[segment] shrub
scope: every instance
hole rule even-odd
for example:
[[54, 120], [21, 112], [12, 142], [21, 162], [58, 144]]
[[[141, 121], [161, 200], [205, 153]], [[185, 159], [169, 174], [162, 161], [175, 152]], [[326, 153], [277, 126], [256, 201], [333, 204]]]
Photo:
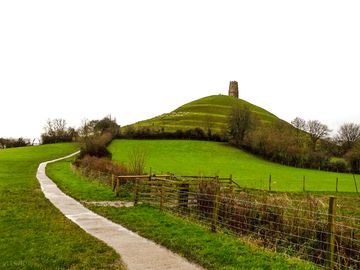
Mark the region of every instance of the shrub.
[[139, 175], [143, 174], [144, 171], [147, 154], [145, 150], [140, 148], [134, 148], [129, 154], [129, 169], [131, 173], [135, 175]]
[[108, 159], [102, 158], [98, 158], [94, 156], [85, 155], [82, 159], [77, 159], [74, 163], [75, 166], [85, 169], [87, 171], [97, 171], [110, 174], [119, 175], [125, 175], [129, 174], [129, 171], [124, 164], [115, 163]]
[[345, 155], [345, 159], [349, 162], [351, 169], [352, 172], [355, 173], [360, 173], [360, 141], [354, 145], [354, 147]]
[[328, 164], [328, 168], [330, 171], [337, 172], [348, 172], [348, 165], [346, 161], [347, 160], [341, 159], [337, 159], [335, 160], [330, 160]]
[[169, 132], [164, 130], [164, 128], [157, 130], [152, 129], [148, 127], [140, 127], [136, 129], [132, 126], [127, 126], [122, 132], [118, 134], [117, 138], [122, 139], [186, 139], [199, 140], [222, 141], [227, 141], [226, 134], [220, 134], [209, 132], [206, 133], [203, 129], [199, 128], [190, 129], [186, 130], [177, 130], [174, 132]]
[[112, 134], [107, 132], [98, 137], [92, 137], [84, 139], [80, 152], [80, 159], [86, 156], [87, 155], [96, 157], [100, 158], [105, 157], [111, 159], [111, 154], [108, 150], [106, 146], [111, 142], [112, 138]]

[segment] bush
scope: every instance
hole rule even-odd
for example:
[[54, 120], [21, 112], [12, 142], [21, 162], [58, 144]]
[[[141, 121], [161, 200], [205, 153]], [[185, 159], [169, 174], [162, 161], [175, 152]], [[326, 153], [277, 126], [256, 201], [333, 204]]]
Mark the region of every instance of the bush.
[[199, 128], [190, 129], [186, 130], [177, 130], [174, 132], [168, 132], [164, 130], [164, 128], [157, 130], [150, 129], [149, 127], [141, 127], [136, 129], [132, 126], [129, 126], [122, 131], [116, 138], [123, 139], [184, 139], [199, 140], [222, 141], [226, 141], [226, 137], [220, 134], [209, 132], [206, 133], [203, 129]]
[[80, 153], [80, 159], [88, 155], [89, 156], [97, 157], [100, 158], [104, 157], [110, 159], [111, 159], [112, 155], [107, 149], [104, 145], [91, 142], [91, 143], [86, 144], [86, 146], [81, 148]]
[[122, 164], [112, 162], [111, 160], [103, 158], [99, 158], [92, 156], [86, 155], [81, 159], [77, 159], [74, 163], [75, 166], [82, 168], [88, 171], [99, 171], [105, 173], [117, 175], [128, 175], [129, 173], [128, 169]]
[[184, 132], [184, 136], [186, 139], [203, 140], [207, 139], [207, 137], [205, 133], [202, 129], [198, 128], [194, 128], [196, 129], [191, 129], [187, 130]]
[[105, 133], [98, 137], [96, 137], [86, 138], [84, 141], [80, 151], [80, 159], [86, 156], [86, 155], [101, 158], [105, 157], [111, 159], [112, 156], [110, 152], [108, 151], [107, 146], [111, 141], [112, 139], [112, 134], [110, 133]]
[[147, 154], [145, 150], [140, 148], [134, 148], [129, 154], [129, 169], [131, 173], [135, 175], [139, 175], [143, 174], [145, 166], [145, 163], [147, 158]]
[[338, 159], [334, 160], [330, 160], [328, 164], [328, 168], [330, 171], [337, 172], [348, 172], [349, 169], [346, 160], [342, 159]]
[[308, 159], [309, 165], [310, 168], [317, 169], [327, 169], [329, 162], [330, 159], [325, 153], [321, 152], [311, 152]]
[[345, 155], [345, 159], [349, 162], [351, 169], [352, 172], [355, 173], [360, 173], [360, 141], [358, 141], [350, 151]]

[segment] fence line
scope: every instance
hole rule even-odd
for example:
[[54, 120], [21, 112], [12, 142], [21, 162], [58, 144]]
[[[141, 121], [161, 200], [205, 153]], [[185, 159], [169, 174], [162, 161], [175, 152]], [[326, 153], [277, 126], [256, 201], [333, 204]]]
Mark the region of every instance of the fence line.
[[[241, 189], [233, 182], [232, 177], [226, 178], [220, 178], [216, 176], [187, 176], [177, 177], [173, 174], [163, 175], [115, 176], [93, 173], [114, 190], [118, 196], [123, 196], [123, 192], [130, 194], [135, 203], [142, 202], [172, 213], [192, 219], [208, 227], [213, 231], [222, 230], [235, 235], [254, 239], [259, 245], [294, 256], [311, 261], [326, 269], [360, 269], [360, 217], [351, 217], [344, 214], [346, 209], [352, 213], [356, 210], [360, 212], [359, 208], [352, 209], [342, 206], [341, 198], [321, 196], [317, 198], [311, 195], [304, 197], [289, 198], [289, 194], [281, 194], [269, 192], [258, 192]], [[355, 199], [351, 197], [345, 198], [346, 200]]]
[[360, 223], [358, 219], [345, 216], [337, 216], [335, 210], [337, 205], [333, 196], [325, 202], [311, 198], [307, 198], [292, 200], [280, 194], [264, 193], [259, 195], [247, 193], [238, 189], [232, 182], [232, 177], [221, 179], [215, 176], [211, 177], [176, 177], [172, 175], [166, 176], [144, 176], [130, 180], [127, 176], [116, 176], [124, 182], [133, 182], [128, 187], [137, 187], [137, 200], [170, 212], [193, 219], [209, 227], [212, 231], [225, 230], [236, 235], [250, 237], [263, 246], [308, 260], [312, 261], [327, 269], [336, 269], [343, 268], [360, 269]]

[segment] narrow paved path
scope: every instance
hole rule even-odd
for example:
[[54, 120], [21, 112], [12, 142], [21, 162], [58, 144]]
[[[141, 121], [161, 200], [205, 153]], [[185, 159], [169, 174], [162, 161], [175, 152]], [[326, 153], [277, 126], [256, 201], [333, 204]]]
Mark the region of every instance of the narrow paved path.
[[78, 225], [88, 233], [101, 240], [114, 249], [120, 254], [123, 262], [129, 270], [189, 270], [195, 269], [199, 270], [203, 268], [190, 263], [185, 259], [175, 254], [163, 247], [132, 232], [118, 224], [114, 223], [107, 219], [101, 216], [96, 214], [85, 207], [77, 201], [62, 192], [51, 179], [46, 176], [45, 169], [47, 164], [53, 162], [70, 157], [77, 154], [78, 152], [66, 157], [46, 162], [40, 164], [36, 175], [42, 190], [45, 195], [66, 217]]

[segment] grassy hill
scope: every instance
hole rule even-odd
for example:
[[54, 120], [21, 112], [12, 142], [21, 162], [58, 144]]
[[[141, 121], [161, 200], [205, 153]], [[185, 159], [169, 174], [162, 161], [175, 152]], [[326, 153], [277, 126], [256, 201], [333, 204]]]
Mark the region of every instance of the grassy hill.
[[231, 173], [238, 184], [245, 187], [264, 189], [268, 189], [268, 182], [270, 173], [272, 177], [272, 191], [303, 191], [303, 176], [306, 180], [305, 184], [307, 191], [335, 191], [336, 185], [336, 178], [339, 178], [339, 192], [355, 192], [355, 187], [352, 175], [314, 170], [296, 168], [282, 165], [264, 160], [253, 155], [223, 143], [200, 141], [176, 140], [115, 140], [110, 144], [109, 149], [113, 155], [113, 159], [122, 162], [127, 162], [128, 158], [128, 154], [132, 149], [137, 148], [144, 149], [147, 153], [146, 171], [149, 172], [151, 166], [153, 172], [159, 173], [164, 172], [171, 172], [180, 175], [210, 175], [229, 176]]
[[278, 117], [263, 109], [244, 100], [222, 95], [213, 95], [196, 100], [186, 104], [169, 113], [166, 113], [150, 119], [138, 122], [130, 126], [137, 128], [144, 127], [154, 130], [162, 130], [170, 132], [173, 132], [177, 130], [185, 130], [198, 127], [206, 130], [210, 127], [213, 132], [221, 133], [227, 125], [227, 118], [233, 105], [247, 105], [251, 111], [256, 115], [261, 122], [266, 122], [271, 123], [280, 120]]

